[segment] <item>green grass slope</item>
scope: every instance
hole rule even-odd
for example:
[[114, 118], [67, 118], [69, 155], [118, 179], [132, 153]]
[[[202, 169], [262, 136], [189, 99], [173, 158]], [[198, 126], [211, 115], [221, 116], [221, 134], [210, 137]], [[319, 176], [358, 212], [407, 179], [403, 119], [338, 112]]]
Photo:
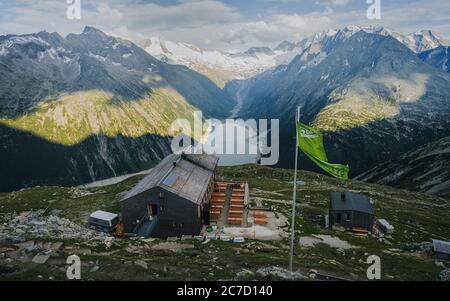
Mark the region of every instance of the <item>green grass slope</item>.
[[[334, 249], [323, 243], [311, 248], [301, 248], [297, 242], [294, 264], [296, 270], [307, 273], [310, 268], [324, 273], [354, 279], [364, 280], [368, 266], [366, 260], [369, 255], [379, 255], [382, 261], [382, 280], [436, 280], [443, 267], [436, 264], [430, 255], [420, 249], [421, 244], [433, 238], [450, 240], [450, 200], [377, 185], [351, 181], [343, 183], [328, 177], [308, 172], [300, 172], [299, 179], [306, 183], [299, 186], [297, 203], [298, 209], [296, 238], [321, 234], [336, 237], [351, 244], [354, 248], [347, 250]], [[63, 241], [65, 247], [55, 254], [43, 265], [32, 264], [25, 260], [13, 259], [8, 250], [8, 241], [0, 241], [0, 255], [0, 275], [1, 280], [14, 280], [65, 279], [65, 260], [74, 248], [89, 248], [90, 254], [82, 256], [82, 278], [86, 280], [206, 280], [235, 279], [240, 272], [240, 279], [267, 279], [256, 273], [259, 268], [270, 266], [287, 267], [289, 242], [287, 238], [277, 241], [263, 241], [249, 240], [241, 245], [216, 241], [205, 243], [186, 241], [176, 242], [177, 252], [160, 248], [165, 242], [158, 240], [117, 239], [110, 249], [101, 246], [93, 246], [85, 241]], [[143, 176], [136, 176], [118, 184], [96, 188], [74, 188], [40, 187], [0, 195], [0, 222], [8, 217], [25, 211], [45, 209], [48, 214], [60, 210], [58, 215], [85, 226], [87, 216], [94, 210], [120, 211], [118, 202], [124, 192], [132, 188]], [[390, 237], [360, 236], [349, 233], [329, 230], [323, 227], [324, 216], [328, 211], [329, 192], [342, 190], [359, 192], [367, 195], [373, 200], [378, 218], [385, 218], [396, 227], [395, 234]], [[277, 215], [290, 216], [293, 171], [249, 165], [240, 167], [224, 167], [219, 169], [219, 180], [230, 180], [248, 181], [251, 189], [251, 202], [273, 207]], [[53, 237], [35, 239], [32, 233], [25, 233], [26, 239], [38, 241], [54, 241]], [[138, 265], [135, 261], [147, 263], [147, 270]], [[304, 201], [305, 194], [311, 196], [309, 203]], [[30, 259], [35, 254], [26, 254]], [[283, 228], [288, 231], [289, 223]]]

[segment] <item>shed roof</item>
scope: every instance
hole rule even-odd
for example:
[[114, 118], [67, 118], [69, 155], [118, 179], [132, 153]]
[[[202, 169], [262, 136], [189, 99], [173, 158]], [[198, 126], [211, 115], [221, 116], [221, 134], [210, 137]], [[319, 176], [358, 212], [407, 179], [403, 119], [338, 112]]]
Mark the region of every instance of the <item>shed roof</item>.
[[217, 157], [203, 154], [201, 155], [170, 155], [164, 159], [141, 181], [129, 192], [125, 196], [122, 201], [126, 200], [151, 189], [155, 187], [159, 187], [176, 194], [192, 202], [199, 204], [202, 200], [204, 194], [216, 168], [219, 160]]
[[449, 254], [450, 256], [450, 242], [446, 241], [438, 240], [432, 240], [433, 246], [434, 251], [440, 253]]
[[372, 205], [368, 197], [364, 195], [348, 192], [332, 192], [331, 195], [331, 209], [339, 211], [354, 211], [361, 212], [369, 214], [374, 215], [374, 210]]
[[111, 221], [119, 216], [116, 214], [103, 211], [96, 211], [89, 216], [92, 218], [94, 218], [102, 220]]

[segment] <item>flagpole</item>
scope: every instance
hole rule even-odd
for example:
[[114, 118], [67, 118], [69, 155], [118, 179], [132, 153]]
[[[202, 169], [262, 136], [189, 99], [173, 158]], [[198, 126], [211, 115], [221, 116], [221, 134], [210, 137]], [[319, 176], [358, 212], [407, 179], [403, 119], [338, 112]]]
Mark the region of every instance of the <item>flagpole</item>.
[[295, 162], [294, 185], [293, 191], [292, 208], [291, 234], [290, 246], [289, 269], [292, 274], [293, 270], [293, 255], [294, 251], [295, 233], [295, 226], [296, 206], [297, 184], [297, 174], [298, 158], [299, 140], [298, 133], [297, 124], [300, 120], [300, 114], [301, 108], [299, 107], [301, 106], [297, 107], [296, 120], [296, 141]]

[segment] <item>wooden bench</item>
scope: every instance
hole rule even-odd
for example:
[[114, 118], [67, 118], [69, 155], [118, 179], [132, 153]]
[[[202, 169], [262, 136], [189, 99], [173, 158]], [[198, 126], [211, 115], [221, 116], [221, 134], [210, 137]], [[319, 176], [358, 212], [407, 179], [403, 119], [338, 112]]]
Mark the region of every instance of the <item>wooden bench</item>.
[[244, 202], [244, 198], [236, 197], [232, 196], [231, 199], [233, 201], [237, 201]]
[[227, 216], [229, 217], [227, 218], [237, 218], [241, 220], [245, 217], [242, 216], [242, 214], [232, 214]]
[[212, 199], [212, 202], [225, 202], [225, 199], [220, 197], [216, 197]]
[[268, 217], [266, 215], [256, 214], [254, 212], [253, 217], [256, 219], [268, 219]]
[[241, 193], [234, 193], [233, 191], [232, 196], [232, 198], [245, 198], [245, 194]]
[[231, 202], [232, 206], [233, 204], [240, 205], [244, 205], [244, 202], [242, 201], [236, 201], [232, 200]]
[[216, 192], [214, 192], [212, 196], [215, 197], [226, 197], [226, 193]]
[[233, 225], [241, 225], [243, 220], [242, 218], [228, 218], [228, 224]]
[[214, 199], [210, 202], [213, 203], [223, 203], [226, 201], [223, 199]]
[[267, 220], [254, 220], [254, 224], [259, 225], [260, 225], [264, 226], [268, 224]]
[[262, 214], [260, 215], [266, 214], [271, 211], [263, 210], [251, 210], [251, 213], [254, 214]]
[[352, 230], [352, 232], [359, 234], [367, 234], [370, 232], [367, 229], [363, 228], [354, 227]]
[[242, 210], [244, 209], [244, 205], [231, 205], [230, 209], [233, 210]]

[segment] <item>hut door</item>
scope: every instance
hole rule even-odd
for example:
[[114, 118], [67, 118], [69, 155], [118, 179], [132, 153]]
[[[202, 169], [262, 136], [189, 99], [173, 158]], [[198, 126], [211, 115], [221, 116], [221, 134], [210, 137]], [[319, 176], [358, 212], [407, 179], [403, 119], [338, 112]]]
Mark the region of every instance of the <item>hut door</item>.
[[158, 209], [157, 205], [149, 205], [151, 204], [147, 205], [147, 211], [148, 217], [153, 217], [157, 215], [157, 207]]
[[337, 213], [336, 222], [337, 224], [341, 224], [342, 222], [342, 214], [341, 213]]

